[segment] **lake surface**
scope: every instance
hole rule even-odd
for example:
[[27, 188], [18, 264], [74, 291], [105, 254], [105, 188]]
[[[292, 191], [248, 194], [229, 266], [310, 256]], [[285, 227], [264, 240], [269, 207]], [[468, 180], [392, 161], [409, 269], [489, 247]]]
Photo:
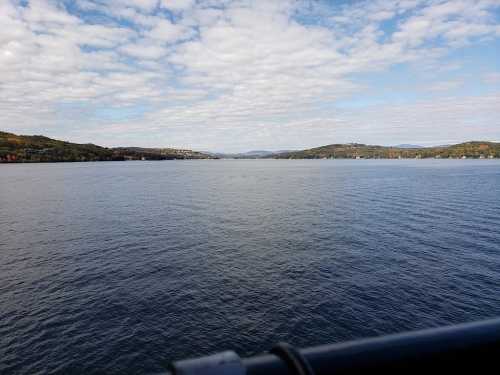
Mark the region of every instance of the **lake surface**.
[[265, 351], [278, 341], [307, 346], [500, 316], [500, 162], [496, 160], [420, 160], [410, 161], [272, 160], [121, 162], [20, 165], [0, 165], [0, 373], [32, 374], [61, 373], [145, 373], [161, 371], [168, 360], [232, 349], [243, 355]]

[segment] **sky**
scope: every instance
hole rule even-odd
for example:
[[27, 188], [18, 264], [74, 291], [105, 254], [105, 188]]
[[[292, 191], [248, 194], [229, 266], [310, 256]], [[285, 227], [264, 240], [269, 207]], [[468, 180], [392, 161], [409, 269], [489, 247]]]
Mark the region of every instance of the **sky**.
[[500, 141], [500, 0], [374, 0], [368, 1], [236, 0], [0, 0], [0, 130], [23, 134], [41, 134], [74, 142], [113, 146], [171, 147], [224, 152], [259, 150], [301, 149], [335, 143], [356, 142], [381, 145], [414, 144], [429, 146], [476, 140]]

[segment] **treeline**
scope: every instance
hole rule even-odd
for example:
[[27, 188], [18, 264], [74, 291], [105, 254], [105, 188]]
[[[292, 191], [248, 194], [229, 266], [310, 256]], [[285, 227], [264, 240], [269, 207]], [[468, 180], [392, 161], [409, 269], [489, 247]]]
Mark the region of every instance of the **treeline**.
[[500, 143], [475, 141], [455, 145], [435, 147], [417, 148], [404, 148], [359, 144], [335, 144], [299, 151], [278, 154], [271, 157], [281, 159], [328, 159], [332, 158], [339, 159], [355, 159], [359, 158], [368, 159], [387, 159], [410, 158], [500, 158]]
[[[61, 162], [94, 161], [195, 159], [214, 159], [218, 156], [187, 150], [167, 148], [147, 148], [129, 147], [107, 148], [91, 144], [78, 144], [57, 140], [42, 136], [26, 136], [3, 132], [0, 132], [0, 162]], [[423, 148], [419, 147], [411, 148], [390, 147], [360, 144], [335, 144], [299, 151], [285, 152], [260, 156], [259, 157], [285, 159], [355, 159], [359, 158], [370, 159], [425, 158], [500, 158], [500, 143], [475, 141], [455, 145]], [[255, 157], [252, 153], [251, 157]]]
[[183, 149], [161, 148], [149, 148], [127, 147], [112, 148], [115, 155], [118, 155], [126, 160], [166, 160], [189, 159], [217, 159], [214, 156], [199, 152]]
[[214, 157], [189, 150], [167, 149], [131, 148], [107, 148], [91, 144], [78, 144], [57, 140], [42, 136], [29, 136], [17, 135], [10, 133], [0, 132], [0, 162], [66, 162], [89, 161], [112, 161], [135, 160], [159, 160], [182, 159], [208, 159]]

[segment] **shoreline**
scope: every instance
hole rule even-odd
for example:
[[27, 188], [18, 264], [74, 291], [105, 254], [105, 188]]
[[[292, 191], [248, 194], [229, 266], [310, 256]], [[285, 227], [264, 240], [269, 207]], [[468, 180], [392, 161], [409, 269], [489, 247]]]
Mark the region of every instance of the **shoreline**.
[[207, 158], [189, 159], [169, 159], [157, 160], [153, 159], [139, 160], [75, 160], [69, 161], [65, 160], [57, 161], [0, 161], [0, 165], [40, 164], [62, 164], [85, 163], [94, 163], [137, 162], [151, 162], [200, 161], [221, 161], [225, 160], [238, 161], [265, 161], [277, 160], [286, 161], [302, 161], [306, 160], [311, 161], [380, 161], [382, 160], [387, 161], [414, 161], [418, 160], [425, 161], [433, 160], [438, 161], [476, 161], [480, 160], [485, 161], [500, 160], [500, 157], [486, 158], [475, 157], [459, 158], [440, 158], [430, 157], [428, 158], [346, 158], [225, 158], [211, 159]]

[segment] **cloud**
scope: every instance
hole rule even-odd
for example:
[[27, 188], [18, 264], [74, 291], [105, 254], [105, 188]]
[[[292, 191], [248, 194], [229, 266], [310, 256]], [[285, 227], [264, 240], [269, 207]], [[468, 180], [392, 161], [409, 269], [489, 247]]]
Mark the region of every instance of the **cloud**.
[[183, 25], [173, 24], [170, 20], [160, 19], [151, 30], [147, 31], [146, 34], [147, 37], [153, 39], [158, 40], [165, 43], [172, 43], [181, 40], [187, 39], [194, 35], [194, 31], [190, 28]]
[[166, 48], [159, 46], [160, 45], [149, 44], [147, 40], [139, 40], [138, 42], [121, 46], [118, 50], [129, 56], [142, 59], [158, 59], [166, 54], [167, 52]]
[[[189, 113], [182, 114], [178, 111], [170, 113], [160, 112], [151, 112], [146, 115], [147, 119], [146, 124], [136, 120], [113, 124], [113, 136], [106, 140], [111, 145], [129, 144], [146, 131], [146, 135], [143, 139], [146, 145], [154, 147], [163, 144], [181, 147], [193, 147], [199, 150], [220, 150], [222, 139], [229, 139], [231, 144], [225, 145], [224, 151], [239, 151], [247, 149], [267, 149], [271, 150], [308, 148], [327, 144], [357, 142], [387, 145], [407, 143], [412, 140], [421, 145], [436, 145], [448, 143], [456, 143], [478, 139], [478, 134], [487, 139], [500, 141], [498, 130], [500, 123], [498, 115], [498, 103], [500, 103], [500, 94], [475, 97], [448, 97], [424, 100], [413, 103], [394, 105], [375, 105], [362, 108], [337, 110], [334, 115], [321, 113], [305, 113], [301, 116], [296, 114], [288, 118], [286, 113], [282, 114], [287, 121], [265, 122], [255, 118], [250, 126], [238, 126], [240, 120], [235, 113], [232, 120], [226, 123], [210, 118], [211, 114], [209, 109], [205, 114], [200, 108], [195, 114], [204, 120], [199, 123], [195, 121], [186, 121], [186, 117], [192, 118]], [[76, 133], [75, 138], [84, 140], [86, 133]], [[211, 121], [213, 125], [209, 127], [205, 124]], [[454, 124], [451, 132], [449, 124]]]
[[427, 90], [435, 92], [448, 91], [456, 90], [464, 85], [464, 81], [459, 79], [456, 80], [440, 81], [431, 84], [426, 87]]
[[[377, 76], [403, 65], [426, 67], [448, 75], [434, 78], [425, 89], [441, 99], [457, 88], [467, 90], [467, 83], [445, 67], [457, 66], [457, 75], [463, 73], [463, 64], [447, 60], [448, 54], [480, 42], [492, 48], [499, 38], [498, 2], [491, 0], [436, 0], [362, 1], [338, 5], [328, 1], [256, 0], [213, 1], [209, 0], [76, 0], [72, 6], [60, 0], [31, 0], [26, 3], [8, 0], [0, 3], [0, 126], [6, 130], [44, 133], [101, 143], [99, 139], [126, 140], [128, 144], [150, 145], [163, 139], [177, 142], [179, 146], [227, 149], [268, 146], [277, 141], [284, 148], [326, 141], [326, 135], [347, 136], [349, 129], [361, 139], [376, 139], [382, 131], [389, 138], [400, 134], [398, 128], [365, 121], [377, 117], [369, 109], [359, 110], [360, 117], [347, 115], [335, 104], [341, 100], [349, 100], [384, 87], [371, 87]], [[109, 117], [99, 117], [101, 113], [117, 113], [124, 108], [146, 108], [131, 119], [114, 116], [120, 121], [108, 123]], [[468, 114], [477, 114], [474, 101], [457, 97]], [[423, 107], [398, 108], [410, 117]], [[409, 134], [419, 134], [420, 122], [406, 127]], [[493, 82], [494, 70], [489, 78], [478, 72], [480, 82]], [[457, 124], [443, 115], [448, 131]], [[483, 94], [482, 99], [491, 104], [492, 97]], [[382, 108], [388, 120], [390, 109]]]
[[418, 11], [406, 20], [400, 23], [399, 30], [393, 34], [393, 40], [406, 43], [412, 46], [418, 46], [426, 42], [435, 42], [440, 40], [450, 44], [463, 44], [478, 36], [493, 35], [498, 26], [498, 22], [492, 16], [492, 12], [494, 8], [498, 8], [500, 4], [494, 1], [479, 1], [458, 0], [454, 1], [440, 1], [432, 2]]
[[114, 3], [118, 6], [127, 6], [131, 7], [136, 8], [142, 11], [151, 11], [157, 6], [159, 1], [157, 0], [114, 0]]
[[[394, 105], [371, 106], [364, 109], [353, 111], [346, 111], [341, 115], [345, 123], [357, 124], [351, 128], [351, 132], [346, 128], [336, 130], [344, 133], [336, 136], [354, 136], [367, 142], [369, 137], [374, 143], [387, 144], [405, 143], [410, 139], [424, 145], [433, 145], [445, 143], [456, 143], [471, 140], [477, 140], [479, 135], [487, 139], [500, 141], [500, 136], [498, 129], [500, 122], [498, 107], [500, 100], [500, 93], [491, 95], [459, 97], [453, 96], [421, 100], [413, 103]], [[387, 132], [392, 135], [389, 143], [386, 136]]]
[[169, 9], [173, 11], [182, 11], [186, 10], [190, 8], [194, 5], [195, 1], [196, 0], [160, 0], [160, 5], [165, 8]]
[[494, 84], [492, 85], [498, 84], [496, 85], [500, 84], [500, 72], [491, 72], [483, 75], [483, 82], [487, 84]]

